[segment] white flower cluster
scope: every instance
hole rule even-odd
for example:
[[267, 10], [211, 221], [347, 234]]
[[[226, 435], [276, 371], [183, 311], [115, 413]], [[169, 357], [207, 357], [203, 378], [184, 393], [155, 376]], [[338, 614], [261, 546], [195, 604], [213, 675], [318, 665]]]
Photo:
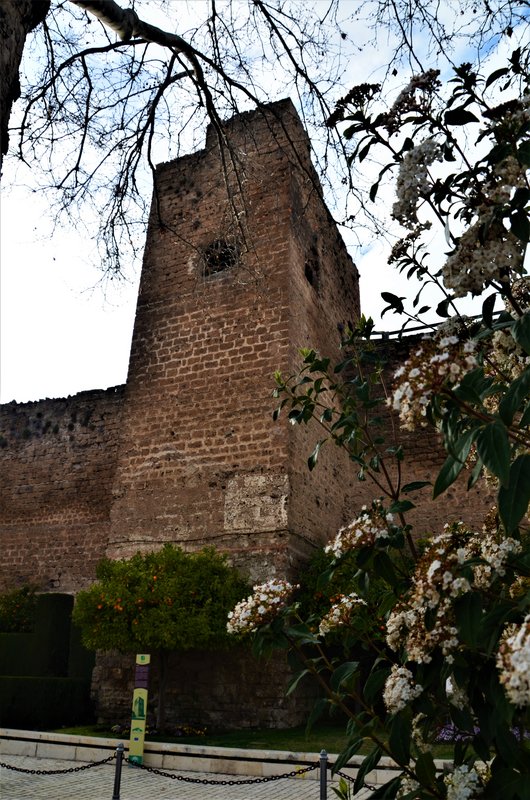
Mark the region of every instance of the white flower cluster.
[[359, 605], [366, 605], [366, 602], [355, 593], [347, 595], [340, 595], [338, 600], [332, 606], [328, 613], [322, 619], [319, 626], [319, 635], [324, 636], [342, 626], [349, 624], [354, 613]]
[[427, 111], [431, 104], [431, 99], [434, 93], [441, 84], [438, 70], [431, 69], [421, 74], [413, 76], [408, 84], [399, 94], [391, 108], [387, 116], [385, 126], [390, 134], [394, 133], [401, 127], [403, 115], [413, 112]]
[[404, 709], [411, 701], [419, 696], [423, 692], [423, 687], [414, 683], [412, 672], [405, 667], [399, 666], [394, 664], [386, 681], [383, 693], [383, 697], [384, 703], [389, 713], [394, 714]]
[[402, 777], [400, 787], [396, 795], [396, 800], [399, 800], [403, 798], [410, 798], [412, 792], [417, 791], [420, 787], [419, 783], [413, 779], [408, 776]]
[[365, 546], [373, 545], [376, 541], [388, 538], [389, 534], [389, 528], [393, 523], [393, 515], [385, 511], [381, 501], [374, 500], [370, 509], [363, 505], [360, 515], [350, 524], [340, 529], [333, 542], [325, 547], [325, 551], [332, 554], [337, 559], [341, 557], [347, 552]]
[[446, 288], [452, 290], [456, 297], [462, 297], [469, 293], [479, 294], [488, 281], [512, 278], [521, 272], [523, 249], [523, 243], [500, 223], [492, 223], [487, 225], [487, 236], [483, 232], [489, 220], [481, 218], [467, 229], [459, 239], [456, 249], [448, 258], [442, 269], [443, 281]]
[[499, 330], [494, 333], [492, 337], [492, 349], [490, 360], [496, 369], [511, 380], [515, 380], [530, 364], [530, 357], [515, 341], [509, 332]]
[[420, 199], [429, 195], [433, 185], [433, 181], [429, 173], [429, 167], [437, 160], [441, 160], [442, 152], [439, 144], [432, 137], [427, 139], [406, 153], [400, 165], [396, 186], [397, 200], [392, 209], [392, 216], [405, 227], [411, 229], [418, 223], [417, 210]]
[[429, 663], [432, 659], [432, 653], [438, 645], [449, 664], [453, 661], [453, 651], [459, 646], [458, 632], [454, 622], [454, 615], [452, 611], [452, 602], [448, 599], [441, 600], [436, 609], [436, 615], [433, 628], [428, 630], [425, 624], [425, 614], [429, 606], [419, 591], [414, 593], [413, 597], [408, 602], [397, 605], [388, 618], [386, 626], [386, 641], [393, 650], [398, 651], [400, 647], [404, 645], [407, 655], [407, 659], [419, 663]]
[[530, 615], [528, 615], [521, 626], [512, 633], [504, 638], [501, 642], [497, 656], [497, 666], [499, 670], [499, 678], [510, 701], [517, 707], [524, 707], [530, 705]]
[[447, 800], [470, 800], [482, 796], [482, 781], [476, 769], [465, 764], [455, 767], [453, 771], [444, 777], [444, 782], [447, 787]]
[[487, 529], [483, 528], [482, 536], [475, 535], [471, 544], [471, 548], [476, 540], [476, 552], [483, 559], [484, 563], [476, 565], [473, 569], [474, 575], [474, 579], [473, 584], [478, 588], [488, 588], [497, 576], [503, 576], [506, 571], [506, 562], [511, 555], [516, 555], [522, 551], [522, 547], [521, 543], [511, 537], [507, 537], [499, 542], [495, 540]]
[[247, 634], [257, 630], [260, 626], [269, 622], [276, 616], [279, 610], [285, 606], [298, 586], [281, 579], [272, 579], [267, 582], [253, 587], [253, 594], [237, 604], [233, 611], [228, 613], [227, 631], [231, 634]]
[[[408, 660], [426, 664], [431, 661], [433, 650], [438, 646], [450, 664], [453, 660], [453, 652], [459, 645], [453, 607], [454, 600], [475, 588], [488, 589], [496, 578], [505, 574], [506, 563], [510, 556], [521, 552], [521, 543], [510, 537], [497, 541], [495, 529], [487, 524], [483, 526], [481, 533], [472, 533], [461, 521], [445, 526], [443, 533], [433, 538], [425, 552], [416, 565], [413, 587], [409, 596], [395, 607], [387, 620], [386, 629], [386, 641], [394, 651], [405, 648]], [[461, 567], [472, 558], [476, 563], [466, 565], [471, 574], [469, 578], [461, 574]], [[428, 630], [425, 624], [425, 614], [432, 611], [436, 612]]]
[[399, 412], [401, 426], [407, 430], [414, 430], [417, 424], [425, 424], [426, 410], [434, 395], [445, 385], [455, 389], [465, 374], [477, 366], [475, 355], [475, 342], [471, 340], [461, 342], [458, 336], [454, 335], [431, 339], [425, 338], [422, 344], [405, 363], [395, 373], [394, 378], [399, 380], [395, 387], [391, 402], [393, 409]]
[[450, 676], [446, 681], [445, 689], [447, 698], [452, 705], [459, 709], [463, 709], [469, 705], [469, 699], [465, 690], [457, 685], [452, 676]]
[[514, 188], [526, 187], [527, 169], [514, 156], [510, 156], [495, 166], [493, 177], [486, 189], [489, 199], [496, 203], [501, 204], [509, 202]]
[[[425, 664], [432, 660], [432, 652], [438, 645], [449, 663], [453, 660], [452, 654], [459, 644], [452, 605], [454, 599], [472, 590], [468, 579], [458, 574], [460, 565], [469, 555], [464, 546], [470, 534], [461, 522], [446, 526], [443, 533], [432, 539], [428, 548], [417, 563], [411, 595], [395, 607], [387, 621], [387, 643], [395, 651], [404, 646], [409, 660]], [[426, 612], [435, 610], [434, 619], [428, 629], [425, 624]]]

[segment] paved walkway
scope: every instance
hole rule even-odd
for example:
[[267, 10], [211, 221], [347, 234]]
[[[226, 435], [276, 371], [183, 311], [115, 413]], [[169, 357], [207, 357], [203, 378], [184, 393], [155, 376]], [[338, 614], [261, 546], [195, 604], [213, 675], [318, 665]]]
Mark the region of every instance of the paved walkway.
[[[247, 778], [230, 775], [163, 770], [169, 774], [179, 776], [174, 779], [147, 772], [124, 763], [121, 780], [120, 800], [215, 800], [320, 800], [320, 781], [301, 777], [248, 784], [236, 783]], [[0, 800], [112, 800], [114, 790], [115, 760], [81, 771], [58, 775], [42, 775], [22, 773], [0, 767]], [[85, 766], [80, 762], [6, 755], [0, 757], [0, 762], [4, 762], [10, 766], [34, 770], [61, 770]], [[366, 800], [372, 794], [368, 790], [356, 796], [356, 800]], [[331, 790], [329, 782], [331, 778], [328, 772], [328, 799], [335, 797]], [[234, 784], [221, 785], [220, 781], [230, 781]]]

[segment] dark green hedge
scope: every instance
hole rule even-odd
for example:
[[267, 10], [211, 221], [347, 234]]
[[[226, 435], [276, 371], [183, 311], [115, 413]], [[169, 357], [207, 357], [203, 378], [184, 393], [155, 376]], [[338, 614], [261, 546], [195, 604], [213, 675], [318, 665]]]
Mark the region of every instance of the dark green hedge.
[[57, 594], [37, 595], [35, 614], [35, 629], [30, 633], [0, 633], [0, 675], [22, 676], [77, 677], [90, 678], [95, 656], [82, 647], [78, 630], [71, 629], [71, 615], [73, 600], [72, 596]]
[[89, 650], [83, 646], [82, 642], [80, 629], [72, 623], [70, 631], [70, 643], [68, 661], [68, 677], [82, 678], [90, 680], [95, 663], [95, 652]]
[[37, 646], [34, 633], [0, 633], [0, 675], [40, 676], [46, 673], [48, 658], [46, 650]]
[[36, 616], [34, 633], [36, 650], [46, 653], [46, 661], [39, 675], [66, 677], [68, 673], [68, 662], [71, 616], [73, 605], [73, 596], [61, 594], [44, 594], [37, 596]]
[[0, 726], [24, 729], [37, 729], [89, 723], [93, 722], [93, 711], [90, 699], [90, 681], [78, 678], [0, 676]]

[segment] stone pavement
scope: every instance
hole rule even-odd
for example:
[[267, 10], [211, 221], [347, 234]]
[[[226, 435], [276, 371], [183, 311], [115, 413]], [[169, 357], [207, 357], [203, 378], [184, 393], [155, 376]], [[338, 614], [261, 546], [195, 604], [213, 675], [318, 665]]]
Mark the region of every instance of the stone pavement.
[[[242, 776], [163, 770], [167, 774], [178, 776], [180, 780], [154, 774], [124, 763], [122, 770], [120, 800], [320, 800], [319, 780], [303, 776], [265, 782], [261, 780], [252, 784], [237, 783], [249, 779]], [[112, 800], [114, 789], [115, 759], [107, 763], [80, 771], [57, 775], [42, 775], [22, 773], [0, 767], [0, 800]], [[24, 756], [6, 755], [0, 757], [0, 761], [14, 767], [35, 770], [60, 770], [83, 767], [86, 762], [39, 758]], [[372, 793], [368, 790], [356, 795], [356, 800], [367, 800]], [[331, 777], [328, 772], [328, 799], [336, 797], [331, 790]], [[222, 785], [220, 781], [230, 781], [234, 785]]]

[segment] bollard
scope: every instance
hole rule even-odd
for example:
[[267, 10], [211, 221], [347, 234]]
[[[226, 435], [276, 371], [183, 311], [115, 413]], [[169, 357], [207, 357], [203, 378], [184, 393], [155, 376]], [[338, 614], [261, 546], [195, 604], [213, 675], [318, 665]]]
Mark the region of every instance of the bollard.
[[320, 753], [320, 800], [327, 800], [327, 778], [328, 756], [326, 750], [322, 749]]
[[116, 749], [116, 761], [115, 774], [113, 795], [112, 796], [112, 800], [120, 800], [120, 791], [121, 779], [122, 765], [124, 750], [124, 745], [120, 742]]

